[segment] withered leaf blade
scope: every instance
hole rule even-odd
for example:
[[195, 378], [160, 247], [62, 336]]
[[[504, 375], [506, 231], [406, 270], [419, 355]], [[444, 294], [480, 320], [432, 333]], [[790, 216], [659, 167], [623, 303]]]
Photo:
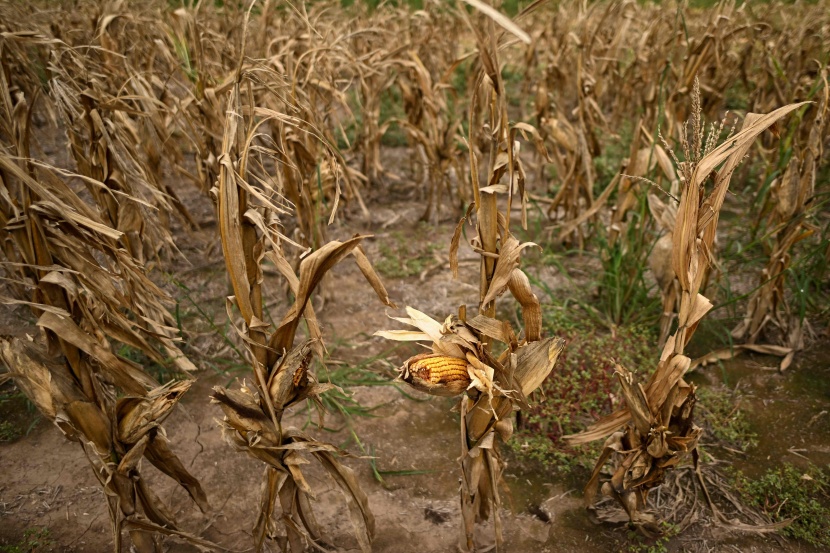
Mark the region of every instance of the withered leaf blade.
[[147, 484], [144, 478], [139, 478], [135, 484], [136, 496], [145, 514], [152, 522], [173, 530], [179, 530], [174, 516], [158, 496]]
[[269, 346], [274, 351], [281, 352], [291, 348], [296, 330], [305, 307], [310, 298], [312, 293], [327, 272], [335, 265], [351, 253], [366, 236], [356, 236], [344, 242], [332, 241], [303, 259], [300, 265], [299, 284], [295, 301], [291, 308], [282, 319], [276, 331], [270, 339]]
[[157, 432], [145, 450], [146, 457], [156, 468], [176, 481], [184, 488], [203, 513], [209, 512], [210, 508], [207, 497], [198, 480], [190, 474], [172, 450], [166, 437]]
[[228, 98], [228, 114], [224, 131], [222, 146], [222, 157], [220, 161], [218, 214], [220, 231], [224, 257], [238, 306], [246, 322], [249, 323], [254, 314], [254, 309], [250, 299], [251, 291], [248, 276], [250, 269], [245, 254], [242, 226], [242, 211], [245, 206], [240, 204], [236, 175], [230, 155], [235, 150], [238, 133], [239, 115], [233, 112], [239, 109], [238, 103], [239, 88], [237, 83]]
[[531, 40], [530, 36], [505, 15], [500, 12], [491, 6], [479, 0], [462, 0], [466, 3], [472, 6], [486, 15], [506, 30], [514, 35], [526, 44], [530, 44]]
[[570, 445], [576, 446], [607, 437], [627, 423], [631, 418], [630, 413], [626, 407], [603, 417], [583, 431], [575, 434], [565, 436], [564, 440]]
[[356, 262], [364, 277], [370, 284], [378, 297], [383, 304], [394, 309], [397, 307], [390, 299], [386, 289], [376, 272], [372, 264], [363, 250], [362, 246], [358, 245], [352, 252], [356, 260]]
[[514, 378], [521, 386], [521, 390], [524, 396], [528, 396], [541, 385], [553, 369], [566, 344], [564, 339], [557, 337], [551, 337], [534, 342], [530, 342], [517, 350], [517, 363]]
[[616, 375], [621, 386], [623, 395], [634, 425], [638, 432], [642, 435], [647, 435], [651, 429], [653, 421], [647, 397], [640, 383], [636, 381], [634, 375], [622, 366], [618, 364], [616, 366]]
[[359, 485], [353, 471], [341, 463], [330, 453], [326, 451], [316, 451], [312, 454], [318, 459], [329, 474], [338, 485], [347, 503], [353, 530], [361, 549], [365, 553], [372, 552], [371, 543], [375, 530], [375, 520], [368, 503], [368, 498]]
[[509, 338], [505, 330], [505, 326], [503, 322], [497, 319], [492, 318], [482, 314], [478, 314], [472, 319], [466, 322], [469, 326], [477, 331], [482, 335], [491, 337], [503, 343], [509, 343]]
[[529, 280], [526, 274], [521, 269], [517, 268], [512, 272], [508, 285], [509, 289], [514, 298], [518, 301], [522, 308], [522, 314], [525, 332], [525, 337], [528, 342], [533, 342], [540, 339], [542, 330], [542, 317], [541, 304], [531, 288]]
[[121, 459], [117, 467], [118, 472], [124, 475], [129, 475], [130, 472], [137, 468], [139, 461], [143, 458], [146, 447], [150, 441], [150, 437], [145, 435], [132, 445], [127, 452]]
[[112, 431], [110, 421], [97, 405], [89, 401], [79, 400], [66, 403], [62, 408], [74, 428], [94, 444], [98, 454], [102, 456], [108, 456], [112, 450]]
[[660, 363], [650, 381], [647, 391], [648, 400], [651, 407], [651, 411], [654, 415], [661, 409], [663, 404], [667, 399], [672, 388], [676, 385], [689, 369], [691, 365], [691, 359], [684, 355], [676, 355], [668, 363]]
[[211, 398], [219, 404], [228, 420], [229, 424], [241, 434], [245, 434], [249, 432], [260, 433], [276, 437], [277, 433], [270, 418], [264, 413], [261, 406], [251, 394], [238, 390], [214, 387]]
[[79, 327], [70, 319], [63, 319], [52, 313], [46, 312], [38, 319], [38, 325], [54, 332], [63, 339], [89, 354], [109, 369], [102, 376], [112, 379], [113, 383], [128, 393], [139, 395], [144, 395], [148, 388], [154, 388], [158, 385], [152, 377], [129, 362], [117, 356], [102, 346], [93, 338]]
[[27, 396], [47, 418], [54, 421], [56, 414], [56, 407], [53, 402], [52, 379], [49, 369], [42, 363], [35, 360], [25, 350], [25, 346], [17, 339], [0, 341], [0, 354], [16, 383]]
[[487, 293], [482, 300], [481, 304], [486, 305], [494, 300], [506, 290], [514, 270], [518, 268], [520, 259], [521, 251], [525, 248], [537, 245], [531, 242], [521, 243], [513, 237], [508, 235], [504, 240], [499, 255], [494, 274]]
[[188, 532], [162, 526], [137, 515], [127, 518], [122, 527], [128, 531], [141, 530], [148, 532], [153, 532], [173, 537], [179, 539], [204, 551], [216, 551], [225, 553], [229, 553], [231, 550], [219, 546], [207, 540], [198, 537]]
[[418, 328], [421, 332], [407, 331], [377, 331], [375, 335], [398, 341], [405, 341], [432, 340], [434, 350], [445, 355], [460, 358], [465, 358], [464, 349], [457, 344], [444, 339], [443, 325], [422, 312], [407, 306], [406, 311], [410, 318], [390, 317], [398, 321]]
[[461, 218], [456, 226], [452, 236], [449, 251], [449, 259], [450, 269], [454, 279], [458, 279], [458, 252], [464, 225], [469, 219], [473, 210], [475, 207], [475, 203], [471, 203], [467, 208], [465, 216]]

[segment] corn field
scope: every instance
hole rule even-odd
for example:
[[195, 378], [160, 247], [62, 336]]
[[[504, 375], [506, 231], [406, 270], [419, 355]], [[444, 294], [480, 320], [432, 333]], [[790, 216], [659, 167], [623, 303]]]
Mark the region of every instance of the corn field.
[[[627, 0], [339, 2], [10, 1], [0, 0], [0, 414], [0, 552], [325, 551], [819, 551], [830, 544], [823, 517], [830, 509], [823, 467], [830, 466], [830, 403], [824, 371], [830, 368], [830, 84], [830, 2], [639, 1]], [[759, 490], [763, 471], [794, 471], [801, 495]]]

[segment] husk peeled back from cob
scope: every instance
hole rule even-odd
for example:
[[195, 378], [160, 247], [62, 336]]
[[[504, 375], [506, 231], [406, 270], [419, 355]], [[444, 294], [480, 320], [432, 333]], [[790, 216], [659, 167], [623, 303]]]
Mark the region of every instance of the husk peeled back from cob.
[[[470, 152], [470, 173], [475, 201], [457, 226], [450, 244], [450, 264], [454, 277], [458, 277], [458, 250], [465, 222], [474, 221], [475, 235], [470, 245], [481, 257], [479, 313], [468, 320], [465, 306], [461, 306], [457, 315], [450, 315], [441, 323], [410, 307], [405, 308], [409, 317], [393, 319], [418, 329], [381, 331], [375, 334], [392, 340], [431, 342], [432, 353], [418, 355], [406, 361], [400, 370], [401, 379], [419, 390], [435, 395], [460, 396], [461, 474], [460, 500], [462, 519], [460, 547], [463, 551], [475, 551], [475, 524], [493, 515], [496, 551], [501, 551], [503, 541], [499, 490], [505, 465], [498, 450], [498, 439], [508, 441], [513, 433], [511, 414], [514, 408], [527, 405], [527, 398], [551, 372], [566, 342], [558, 337], [542, 338], [541, 306], [520, 266], [521, 252], [534, 243], [520, 243], [510, 232], [510, 216], [514, 195], [518, 195], [522, 210], [522, 224], [526, 227], [525, 171], [517, 154], [519, 133], [532, 135], [539, 143], [537, 130], [524, 123], [509, 125], [498, 57], [497, 25], [525, 42], [530, 38], [507, 18], [492, 8], [477, 1], [465, 0], [486, 16], [483, 31], [462, 14], [476, 35], [481, 67], [470, 108], [470, 135], [467, 141]], [[488, 183], [482, 187], [478, 177], [478, 162], [474, 147], [475, 112], [479, 99], [487, 109], [488, 121], [481, 125], [489, 152]], [[520, 338], [509, 322], [496, 318], [495, 299], [508, 291], [522, 306], [524, 337]], [[493, 346], [497, 342], [503, 344], [499, 354], [494, 353]], [[499, 198], [505, 211], [499, 212]]]
[[[791, 104], [764, 115], [748, 113], [739, 132], [716, 147], [712, 136], [703, 147], [703, 131], [700, 123], [699, 88], [696, 80], [693, 98], [697, 97], [697, 108], [693, 110], [693, 143], [681, 138], [686, 160], [682, 163], [675, 161], [681, 174], [682, 193], [675, 217], [669, 260], [679, 297], [676, 330], [668, 338], [662, 350], [657, 368], [645, 384], [638, 382], [631, 372], [618, 364], [616, 370], [626, 407], [603, 418], [581, 433], [565, 437], [569, 444], [576, 445], [608, 437], [585, 490], [586, 503], [591, 506], [598, 490], [617, 500], [627, 513], [631, 522], [648, 533], [659, 532], [655, 517], [647, 511], [648, 492], [662, 483], [666, 471], [679, 464], [687, 454], [692, 454], [697, 462], [696, 447], [702, 431], [694, 423], [695, 387], [682, 379], [691, 366], [691, 359], [683, 353], [701, 321], [713, 304], [700, 293], [711, 260], [719, 215], [733, 172], [746, 155], [755, 138], [777, 121], [806, 103]], [[608, 460], [613, 460], [613, 476], [600, 485], [601, 471]], [[705, 185], [710, 179], [715, 183], [708, 191]], [[713, 505], [716, 516], [723, 518]]]
[[[407, 360], [400, 370], [400, 378], [417, 390], [437, 396], [462, 396], [459, 407], [461, 415], [462, 483], [461, 487], [462, 533], [461, 548], [471, 552], [475, 547], [473, 539], [475, 524], [494, 516], [497, 548], [501, 547], [502, 537], [501, 531], [499, 485], [504, 467], [497, 445], [496, 437], [506, 442], [513, 434], [513, 425], [510, 416], [514, 407], [527, 405], [526, 397], [536, 389], [552, 370], [566, 343], [558, 337], [538, 338], [534, 341], [518, 340], [509, 323], [481, 314], [466, 322], [460, 317], [450, 315], [443, 324], [412, 308], [406, 307], [408, 318], [394, 318], [400, 322], [416, 327], [418, 331], [404, 330], [380, 331], [375, 335], [398, 341], [431, 341], [432, 353], [417, 355]], [[489, 347], [498, 340], [507, 347], [501, 355], [494, 357]], [[515, 294], [525, 300], [536, 296], [524, 295], [529, 289], [517, 288]], [[529, 333], [541, 332], [541, 318], [536, 329], [531, 328]], [[527, 277], [522, 273], [516, 280], [526, 281]], [[539, 305], [534, 303], [527, 302], [531, 309]]]

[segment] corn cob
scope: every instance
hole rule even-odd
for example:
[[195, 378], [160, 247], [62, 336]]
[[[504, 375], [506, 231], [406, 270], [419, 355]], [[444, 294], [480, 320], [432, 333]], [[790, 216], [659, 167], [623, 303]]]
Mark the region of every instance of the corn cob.
[[407, 360], [401, 370], [403, 380], [418, 390], [434, 395], [445, 396], [455, 396], [465, 392], [471, 381], [467, 368], [467, 360], [438, 354], [420, 354]]

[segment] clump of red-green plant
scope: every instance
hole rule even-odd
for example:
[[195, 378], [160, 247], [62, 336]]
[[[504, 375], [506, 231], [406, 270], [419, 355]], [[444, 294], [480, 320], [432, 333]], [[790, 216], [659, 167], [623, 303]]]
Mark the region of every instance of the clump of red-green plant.
[[543, 309], [546, 329], [568, 340], [568, 344], [555, 369], [537, 392], [540, 396], [529, 411], [523, 411], [518, 415], [517, 438], [511, 444], [511, 448], [520, 458], [541, 463], [551, 469], [567, 472], [580, 468], [591, 468], [596, 450], [596, 444], [573, 447], [566, 445], [562, 437], [585, 429], [592, 421], [619, 408], [620, 402], [614, 371], [615, 362], [631, 367], [639, 374], [646, 374], [655, 367], [649, 353], [657, 338], [656, 329], [638, 325], [629, 325], [615, 328], [613, 333], [606, 327], [599, 324], [578, 306], [550, 304]]

